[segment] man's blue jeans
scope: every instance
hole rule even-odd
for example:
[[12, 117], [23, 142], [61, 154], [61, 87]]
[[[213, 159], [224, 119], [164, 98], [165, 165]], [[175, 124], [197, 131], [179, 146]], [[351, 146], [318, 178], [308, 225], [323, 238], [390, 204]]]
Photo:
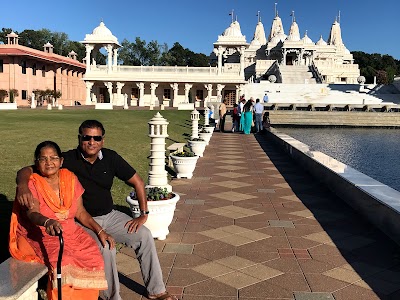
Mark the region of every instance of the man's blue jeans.
[[258, 132], [262, 131], [262, 113], [255, 113], [255, 128], [256, 132]]

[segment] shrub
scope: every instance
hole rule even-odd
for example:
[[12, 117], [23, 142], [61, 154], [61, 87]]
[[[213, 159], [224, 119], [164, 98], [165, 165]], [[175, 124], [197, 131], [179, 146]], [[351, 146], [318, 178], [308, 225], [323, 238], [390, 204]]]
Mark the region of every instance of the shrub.
[[[151, 188], [146, 188], [147, 200], [150, 201], [155, 201], [171, 199], [173, 196], [173, 194], [169, 192], [168, 191], [166, 188], [154, 187], [149, 187]], [[131, 199], [137, 199], [137, 195], [135, 190], [132, 190], [129, 195]]]

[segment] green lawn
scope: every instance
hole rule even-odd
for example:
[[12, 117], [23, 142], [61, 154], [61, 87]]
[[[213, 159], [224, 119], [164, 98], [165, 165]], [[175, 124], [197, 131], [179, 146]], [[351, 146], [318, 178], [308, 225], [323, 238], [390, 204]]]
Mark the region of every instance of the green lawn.
[[[7, 238], [11, 203], [15, 196], [15, 180], [16, 172], [22, 167], [33, 163], [33, 154], [37, 145], [44, 140], [52, 140], [59, 144], [62, 150], [68, 150], [77, 146], [78, 127], [85, 119], [96, 119], [102, 122], [106, 130], [105, 147], [115, 150], [127, 160], [137, 171], [142, 178], [147, 182], [150, 145], [148, 122], [158, 111], [115, 110], [111, 111], [87, 110], [82, 109], [74, 110], [70, 109], [49, 111], [43, 110], [18, 109], [17, 111], [0, 111], [0, 151], [1, 155], [0, 168], [0, 225], [1, 239]], [[167, 146], [175, 142], [186, 142], [187, 138], [191, 131], [190, 111], [161, 111], [162, 116], [169, 121], [168, 130], [169, 137], [166, 141]], [[125, 200], [130, 188], [116, 178], [114, 182], [113, 192], [114, 202], [118, 205], [127, 206]]]

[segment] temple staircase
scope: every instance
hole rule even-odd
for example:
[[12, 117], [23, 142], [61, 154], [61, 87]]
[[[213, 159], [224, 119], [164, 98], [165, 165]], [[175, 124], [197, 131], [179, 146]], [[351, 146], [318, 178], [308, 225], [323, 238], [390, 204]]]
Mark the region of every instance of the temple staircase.
[[287, 84], [316, 84], [317, 82], [309, 68], [309, 66], [304, 66], [284, 65], [279, 65], [279, 69], [282, 77], [282, 83]]

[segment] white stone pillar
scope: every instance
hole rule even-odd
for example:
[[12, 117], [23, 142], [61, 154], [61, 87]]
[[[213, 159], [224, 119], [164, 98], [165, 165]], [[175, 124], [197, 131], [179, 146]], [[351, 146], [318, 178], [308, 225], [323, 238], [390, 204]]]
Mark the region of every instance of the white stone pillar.
[[245, 57], [245, 47], [243, 46], [241, 46], [239, 50], [240, 56], [240, 73], [239, 75], [243, 77], [244, 77], [244, 69], [245, 61], [244, 63]]
[[154, 83], [152, 83], [150, 84], [151, 90], [150, 107], [154, 107], [156, 98], [156, 90], [159, 85], [160, 84]]
[[198, 125], [200, 117], [200, 113], [195, 109], [191, 112], [192, 128], [192, 132], [191, 139], [198, 138], [199, 138], [199, 134]]
[[122, 108], [127, 109], [129, 109], [128, 102], [127, 98], [128, 100], [128, 95], [126, 93], [123, 95], [124, 99], [124, 107]]
[[209, 126], [209, 114], [210, 110], [207, 105], [206, 107], [205, 105], [205, 109], [204, 114], [205, 112], [204, 121], [204, 126]]
[[174, 84], [170, 84], [170, 86], [173, 90], [173, 94], [172, 105], [173, 107], [177, 107], [178, 105], [178, 91], [179, 87], [178, 83], [172, 83]]
[[111, 71], [112, 73], [112, 62], [113, 48], [111, 44], [109, 44], [105, 47], [108, 55], [107, 58], [107, 64], [109, 74]]
[[191, 87], [192, 89], [193, 84], [190, 84], [186, 83], [185, 86], [185, 98], [184, 103], [189, 103], [189, 94]]
[[90, 71], [90, 59], [91, 51], [92, 51], [94, 47], [91, 45], [86, 44], [85, 46], [86, 52], [86, 73]]
[[214, 53], [217, 55], [218, 59], [218, 75], [221, 75], [222, 73], [222, 57], [224, 50], [222, 46], [219, 46], [218, 49], [214, 49]]
[[144, 92], [145, 86], [143, 82], [139, 82], [141, 83], [136, 83], [136, 85], [139, 89], [139, 106], [142, 107], [144, 106]]
[[36, 104], [35, 95], [32, 91], [31, 100], [31, 109], [35, 109], [36, 108]]
[[205, 84], [204, 86], [207, 91], [207, 96], [205, 102], [204, 100], [204, 104], [205, 108], [207, 106], [207, 102], [210, 102], [211, 100], [212, 95], [212, 91], [213, 85], [211, 84]]
[[91, 90], [94, 84], [95, 83], [87, 81], [85, 82], [86, 88], [86, 103], [84, 104], [88, 105], [91, 105]]
[[168, 136], [167, 129], [169, 123], [158, 111], [157, 114], [148, 122], [149, 126], [149, 137], [151, 138], [150, 159], [149, 168], [150, 166], [148, 181], [148, 187], [155, 187], [166, 188], [170, 192], [172, 191], [172, 187], [168, 183], [167, 171], [165, 169], [165, 151], [166, 153], [165, 145], [166, 145], [165, 141]]
[[114, 105], [115, 105], [113, 97], [113, 83], [111, 82], [104, 82], [104, 85], [107, 87], [109, 95], [110, 101], [111, 104]]
[[218, 102], [221, 102], [222, 100], [222, 91], [225, 86], [226, 85], [218, 84], [217, 85], [217, 98]]
[[113, 49], [113, 66], [117, 67], [115, 66], [117, 66], [118, 58], [118, 49]]
[[123, 106], [124, 104], [124, 100], [123, 96], [121, 92], [123, 87], [125, 84], [126, 83], [117, 82], [116, 85], [117, 91], [117, 95], [116, 99], [117, 98], [115, 102], [116, 102], [115, 104], [119, 106]]

